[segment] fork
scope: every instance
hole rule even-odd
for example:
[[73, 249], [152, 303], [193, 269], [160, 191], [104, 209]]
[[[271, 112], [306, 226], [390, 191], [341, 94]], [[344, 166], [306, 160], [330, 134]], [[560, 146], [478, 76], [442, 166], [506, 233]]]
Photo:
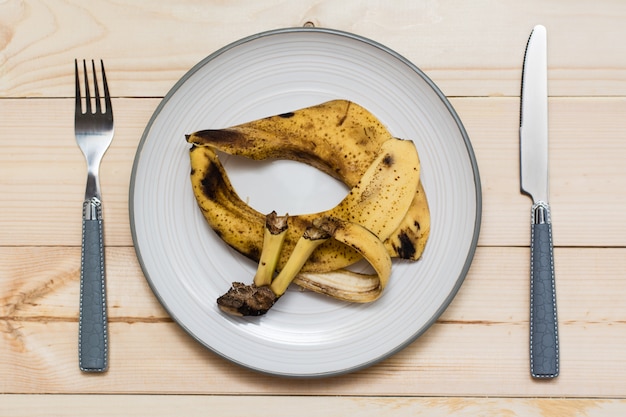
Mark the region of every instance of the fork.
[[75, 104], [75, 133], [76, 141], [86, 159], [88, 171], [85, 198], [83, 205], [79, 322], [79, 332], [78, 349], [80, 370], [86, 372], [105, 372], [108, 367], [108, 331], [106, 304], [105, 266], [103, 236], [103, 221], [99, 179], [99, 169], [101, 161], [112, 140], [114, 132], [113, 114], [108, 86], [102, 59], [100, 62], [104, 95], [104, 108], [98, 85], [95, 62], [91, 61], [95, 110], [93, 110], [86, 62], [83, 59], [84, 87], [84, 95], [82, 99], [78, 60], [75, 60], [76, 99]]

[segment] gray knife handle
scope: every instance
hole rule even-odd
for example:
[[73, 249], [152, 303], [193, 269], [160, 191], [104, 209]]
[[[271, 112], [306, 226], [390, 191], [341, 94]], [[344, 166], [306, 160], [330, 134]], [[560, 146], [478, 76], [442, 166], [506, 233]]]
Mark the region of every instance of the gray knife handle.
[[559, 375], [559, 347], [555, 281], [552, 230], [550, 219], [550, 209], [547, 203], [540, 202], [533, 206], [531, 232], [531, 262], [530, 271], [531, 283], [530, 306], [530, 364], [532, 378], [553, 378]]
[[89, 372], [103, 372], [107, 370], [108, 364], [108, 343], [105, 282], [105, 270], [103, 236], [103, 226], [99, 201], [95, 202], [86, 201], [83, 219], [81, 265], [80, 289], [79, 328], [79, 366], [82, 371]]

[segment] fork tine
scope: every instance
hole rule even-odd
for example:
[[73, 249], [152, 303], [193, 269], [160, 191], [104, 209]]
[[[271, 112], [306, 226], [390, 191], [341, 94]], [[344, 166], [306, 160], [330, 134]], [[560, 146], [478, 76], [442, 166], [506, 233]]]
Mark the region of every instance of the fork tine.
[[105, 113], [112, 115], [111, 97], [109, 92], [103, 60], [100, 60], [102, 73], [103, 85], [104, 92], [105, 98], [105, 107], [106, 105]]
[[79, 74], [77, 59], [75, 59], [75, 91], [76, 89], [75, 96], [75, 110], [76, 114], [82, 114], [81, 92]]
[[89, 85], [87, 69], [85, 60], [83, 60], [84, 81], [85, 93], [85, 113], [89, 113], [88, 114], [92, 113], [91, 104], [91, 99]]
[[97, 78], [94, 59], [93, 61], [92, 59], [92, 68], [94, 85], [94, 89], [96, 113], [98, 113], [98, 114], [102, 112], [101, 100]]

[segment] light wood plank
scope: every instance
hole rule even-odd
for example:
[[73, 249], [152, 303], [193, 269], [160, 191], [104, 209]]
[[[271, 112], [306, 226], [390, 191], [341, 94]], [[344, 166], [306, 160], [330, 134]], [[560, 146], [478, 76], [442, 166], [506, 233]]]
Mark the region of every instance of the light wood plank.
[[[86, 165], [82, 154], [75, 141], [73, 129], [74, 100], [30, 100], [0, 100], [0, 146], [4, 150], [0, 156], [0, 193], [3, 197], [0, 203], [0, 224], [3, 230], [0, 245], [80, 245], [82, 210], [86, 179]], [[160, 99], [137, 100], [120, 99], [114, 100], [115, 118], [115, 137], [103, 160], [100, 172], [103, 204], [106, 245], [131, 245], [132, 241], [129, 227], [128, 196], [132, 166], [137, 147], [146, 126]]]
[[[65, 320], [76, 321], [78, 317], [80, 259], [81, 248], [77, 247], [0, 247], [0, 317], [8, 318], [45, 321]], [[138, 321], [170, 321], [169, 317], [157, 300], [144, 277], [132, 247], [112, 247], [106, 249], [107, 293], [108, 314], [111, 321], [124, 321], [132, 323]]]
[[626, 394], [623, 377], [626, 372], [626, 353], [623, 348], [626, 338], [625, 324], [565, 324], [560, 327], [561, 345], [561, 376], [550, 381], [535, 381], [530, 377], [528, 367], [528, 327], [523, 325], [436, 324], [418, 340], [394, 356], [365, 370], [333, 378], [294, 380], [258, 374], [228, 362], [205, 349], [173, 323], [111, 323], [110, 328], [110, 370], [104, 375], [83, 374], [77, 367], [77, 323], [59, 322], [1, 321], [0, 358], [2, 374], [11, 376], [0, 381], [0, 390], [5, 393], [160, 393], [238, 395], [368, 395], [566, 397], [595, 397], [624, 398]]
[[138, 395], [134, 396], [120, 395], [41, 395], [37, 396], [17, 395], [4, 395], [0, 404], [0, 415], [15, 417], [28, 417], [52, 415], [59, 417], [105, 416], [122, 415], [129, 417], [162, 417], [183, 414], [187, 417], [203, 417], [209, 414], [224, 417], [236, 417], [253, 412], [260, 416], [299, 416], [306, 417], [341, 416], [378, 417], [382, 415], [405, 416], [451, 417], [500, 416], [515, 417], [534, 416], [602, 417], [621, 416], [626, 412], [626, 400], [618, 399], [524, 399], [502, 398], [445, 398], [431, 397], [417, 398], [395, 397], [327, 397], [291, 396], [222, 396]]
[[[562, 374], [556, 381], [533, 382], [528, 374], [528, 250], [520, 248], [480, 248], [469, 275], [456, 298], [437, 323], [419, 339], [400, 353], [367, 370], [336, 378], [310, 381], [298, 381], [270, 378], [242, 369], [215, 356], [168, 319], [157, 303], [140, 275], [129, 248], [109, 249], [112, 261], [109, 288], [111, 303], [111, 369], [105, 376], [81, 375], [76, 366], [77, 333], [76, 308], [78, 287], [76, 270], [77, 248], [0, 248], [0, 293], [4, 295], [0, 320], [0, 374], [13, 376], [0, 382], [0, 393], [55, 393], [115, 392], [228, 394], [417, 395], [625, 397], [623, 378], [626, 373], [626, 308], [623, 303], [626, 293], [622, 278], [626, 263], [625, 249], [595, 249], [557, 248], [556, 259]], [[29, 269], [25, 259], [39, 259]]]
[[[74, 141], [71, 122], [73, 103], [71, 99], [47, 100], [16, 100], [0, 100], [0, 145], [4, 151], [0, 154], [0, 220], [3, 232], [0, 236], [0, 245], [80, 245], [81, 199], [84, 195], [85, 165], [82, 155]], [[559, 98], [550, 100], [551, 199], [553, 211], [555, 244], [563, 246], [626, 246], [626, 165], [626, 141], [622, 140], [626, 127], [626, 98]], [[461, 98], [451, 99], [467, 130], [476, 154], [481, 177], [483, 196], [483, 218], [480, 245], [528, 245], [530, 200], [519, 193], [518, 142], [519, 101], [512, 98]], [[101, 173], [105, 215], [105, 236], [107, 245], [132, 245], [128, 215], [128, 190], [134, 156], [145, 127], [160, 99], [118, 99], [113, 102], [116, 110], [116, 136], [104, 159]], [[30, 138], [45, 138], [45, 146], [34, 145]]]
[[[525, 43], [533, 26], [539, 23], [547, 25], [549, 37], [550, 94], [562, 96], [583, 95], [626, 95], [626, 44], [614, 41], [625, 37], [626, 4], [619, 1], [552, 1], [548, 6], [540, 0], [494, 3], [488, 0], [474, 1], [470, 3], [401, 0], [389, 7], [387, 3], [374, 0], [347, 0], [339, 6], [332, 2], [320, 0], [289, 2], [262, 0], [251, 3], [193, 0], [185, 1], [118, 2], [114, 1], [80, 2], [67, 0], [50, 3], [32, 1], [7, 1], [0, 3], [0, 42], [2, 73], [0, 80], [0, 97], [69, 97], [73, 95], [72, 76], [74, 57], [100, 57], [106, 60], [115, 96], [163, 96], [187, 70], [214, 51], [240, 38], [271, 29], [299, 26], [311, 21], [318, 26], [352, 32], [375, 40], [397, 51], [423, 69], [449, 96], [518, 96]], [[127, 29], [132, 27], [134, 31], [130, 37]]]
[[[626, 212], [622, 209], [626, 204], [626, 166], [622, 161], [626, 160], [626, 142], [623, 137], [626, 121], [622, 116], [626, 111], [626, 98], [555, 98], [549, 100], [550, 168], [550, 190], [555, 244], [566, 246], [624, 246], [626, 242], [621, 236], [626, 236]], [[531, 199], [519, 192], [519, 101], [514, 99], [482, 99], [460, 98], [451, 100], [468, 133], [476, 154], [483, 190], [483, 224], [480, 241], [482, 245], [529, 245]]]
[[[80, 247], [0, 247], [0, 319], [36, 321], [76, 321], [78, 307]], [[455, 299], [439, 320], [445, 323], [497, 325], [504, 324], [515, 326], [527, 324], [529, 297], [529, 252], [527, 248], [479, 247], [468, 275]], [[575, 324], [603, 323], [610, 326], [626, 321], [626, 307], [623, 302], [626, 297], [622, 276], [626, 266], [626, 249], [582, 248], [556, 248], [555, 253], [555, 268], [557, 279], [559, 318], [562, 323]], [[132, 323], [136, 322], [169, 321], [169, 316], [163, 309], [149, 287], [131, 247], [107, 248], [107, 289], [109, 300], [109, 314], [112, 321]]]

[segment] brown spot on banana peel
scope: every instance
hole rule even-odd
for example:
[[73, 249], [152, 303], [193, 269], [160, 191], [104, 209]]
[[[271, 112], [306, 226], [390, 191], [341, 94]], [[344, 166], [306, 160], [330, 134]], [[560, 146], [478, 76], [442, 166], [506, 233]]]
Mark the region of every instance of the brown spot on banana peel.
[[430, 231], [430, 216], [427, 198], [421, 182], [420, 182], [412, 203], [402, 222], [398, 227], [384, 242], [385, 246], [390, 254], [394, 257], [415, 261], [421, 257], [427, 243]]
[[337, 124], [337, 126], [342, 126], [348, 117], [349, 112], [351, 104], [353, 103], [349, 102], [348, 101], [344, 115], [342, 116]]
[[219, 146], [219, 144], [225, 144], [222, 146], [227, 146], [235, 148], [244, 146], [248, 146], [247, 138], [240, 132], [230, 129], [220, 129], [218, 130], [203, 130], [186, 136], [187, 141], [197, 146], [202, 146], [209, 143], [213, 146]]
[[394, 245], [394, 250], [398, 253], [399, 257], [405, 259], [409, 259], [414, 256], [416, 251], [416, 247], [414, 243], [405, 230], [398, 235], [398, 239], [401, 244], [398, 246]]

